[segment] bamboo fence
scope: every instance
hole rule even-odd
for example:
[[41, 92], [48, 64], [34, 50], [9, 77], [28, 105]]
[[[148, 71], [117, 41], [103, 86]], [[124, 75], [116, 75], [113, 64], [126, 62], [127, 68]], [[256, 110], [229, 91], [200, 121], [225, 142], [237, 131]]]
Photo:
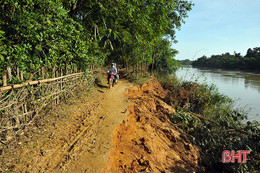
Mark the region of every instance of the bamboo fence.
[[36, 118], [40, 115], [40, 111], [48, 105], [54, 105], [58, 104], [63, 100], [73, 95], [73, 91], [79, 86], [86, 87], [94, 82], [92, 74], [87, 74], [83, 72], [79, 72], [79, 73], [75, 70], [76, 73], [70, 74], [63, 76], [40, 80], [35, 81], [31, 81], [25, 82], [21, 84], [14, 84], [7, 86], [0, 87], [0, 143], [5, 144], [9, 141], [8, 138], [15, 135], [17, 131], [21, 131], [23, 129], [27, 126], [33, 123]]

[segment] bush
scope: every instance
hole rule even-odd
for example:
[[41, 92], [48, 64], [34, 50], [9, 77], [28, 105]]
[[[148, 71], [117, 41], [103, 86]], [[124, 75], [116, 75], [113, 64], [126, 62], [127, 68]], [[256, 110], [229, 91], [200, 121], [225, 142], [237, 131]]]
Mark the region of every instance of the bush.
[[[235, 110], [233, 107], [233, 101], [226, 96], [220, 93], [214, 85], [201, 85], [191, 82], [185, 82], [181, 83], [171, 78], [160, 80], [163, 87], [171, 91], [165, 101], [176, 107], [177, 113], [174, 115], [170, 115], [171, 121], [176, 124], [186, 132], [190, 137], [190, 141], [201, 148], [201, 153], [204, 161], [203, 163], [208, 172], [258, 172], [260, 165], [260, 134], [259, 123], [255, 121], [244, 123], [247, 117], [247, 113], [241, 110]], [[222, 152], [225, 150], [250, 150], [250, 154], [248, 156], [248, 162], [243, 164], [239, 163], [226, 164], [222, 163]], [[203, 118], [199, 118], [195, 115], [199, 115]]]

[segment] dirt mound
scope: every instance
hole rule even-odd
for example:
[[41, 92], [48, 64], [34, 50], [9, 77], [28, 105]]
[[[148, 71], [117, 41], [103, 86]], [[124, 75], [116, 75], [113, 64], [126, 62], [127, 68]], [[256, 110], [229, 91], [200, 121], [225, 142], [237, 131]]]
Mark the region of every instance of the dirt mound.
[[101, 172], [140, 172], [144, 171], [161, 172], [197, 172], [203, 170], [200, 166], [200, 158], [199, 149], [189, 143], [185, 134], [177, 128], [169, 121], [168, 114], [174, 114], [175, 110], [164, 102], [162, 100], [166, 97], [168, 92], [164, 90], [155, 78], [150, 81], [150, 82], [137, 87], [134, 87], [127, 90], [126, 95], [134, 104], [134, 105], [128, 107], [128, 118], [115, 128], [113, 132], [113, 142], [114, 146], [109, 153], [106, 165]]

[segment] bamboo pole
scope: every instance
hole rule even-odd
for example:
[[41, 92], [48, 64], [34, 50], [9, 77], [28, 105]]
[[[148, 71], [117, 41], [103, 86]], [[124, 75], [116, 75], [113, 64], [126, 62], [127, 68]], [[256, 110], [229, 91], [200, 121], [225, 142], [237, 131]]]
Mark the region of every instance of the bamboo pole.
[[9, 66], [7, 67], [8, 79], [11, 80], [12, 79], [11, 68]]
[[83, 72], [79, 73], [70, 74], [65, 76], [63, 76], [56, 78], [45, 79], [36, 81], [29, 81], [22, 84], [14, 84], [10, 86], [7, 86], [7, 85], [3, 87], [0, 87], [0, 91], [9, 90], [13, 88], [18, 88], [29, 85], [43, 84], [44, 83], [51, 82], [62, 79], [62, 78], [66, 78], [74, 76], [79, 76], [85, 73]]
[[76, 74], [77, 72], [77, 66], [76, 64], [74, 68], [75, 72]]
[[23, 75], [23, 71], [21, 69], [20, 74], [20, 80], [23, 81], [24, 80]]
[[23, 104], [22, 109], [23, 110], [24, 122], [27, 122], [27, 116], [26, 118], [27, 109], [26, 104]]
[[20, 82], [21, 81], [20, 77], [19, 68], [18, 66], [16, 70], [17, 70], [16, 74], [17, 72], [17, 78]]
[[[56, 82], [56, 88], [58, 89], [58, 93], [60, 91], [59, 84], [60, 83]], [[59, 104], [59, 100], [60, 102], [59, 97], [57, 97], [56, 102], [56, 104]], [[58, 69], [56, 72], [57, 76], [55, 77], [58, 77], [59, 73], [58, 75], [59, 71]], [[60, 70], [60, 67], [59, 68]], [[62, 79], [61, 78], [61, 80], [62, 80]]]
[[62, 68], [58, 67], [58, 69], [56, 71], [56, 76], [54, 77], [60, 77], [61, 76], [60, 73], [60, 69]]
[[[13, 100], [7, 100], [8, 105], [0, 109], [6, 109], [6, 111], [10, 111], [14, 113], [12, 121], [13, 122], [9, 121], [9, 126], [1, 127], [0, 129], [9, 129], [20, 128], [25, 126], [33, 121], [37, 115], [37, 111], [46, 105], [50, 104], [53, 102], [59, 104], [62, 97], [67, 98], [63, 93], [69, 92], [73, 92], [76, 87], [80, 81], [84, 74], [83, 72], [79, 73], [76, 73], [68, 75], [49, 79], [45, 79], [37, 81], [32, 81], [26, 82], [22, 84], [15, 84], [8, 86], [0, 87], [0, 91], [11, 89], [18, 88], [28, 85], [32, 85], [49, 82], [57, 82], [55, 83], [50, 83], [42, 86], [51, 86], [48, 90], [48, 87], [42, 96], [47, 96], [39, 99], [35, 98], [39, 91], [39, 87], [33, 87], [31, 94], [27, 94], [25, 95], [22, 91], [24, 90], [19, 90], [17, 97]], [[62, 69], [59, 68], [61, 76], [63, 73]], [[14, 102], [19, 97], [19, 102], [23, 103]], [[65, 86], [70, 86], [67, 91]], [[49, 91], [53, 94], [48, 95]], [[26, 106], [28, 99], [28, 107]], [[10, 104], [10, 101], [12, 101], [13, 103]], [[13, 92], [18, 90], [12, 90]], [[73, 96], [73, 93], [69, 94]]]
[[[61, 79], [60, 88], [60, 92], [64, 91], [63, 90], [63, 79]], [[63, 76], [63, 70], [61, 68], [61, 76]], [[61, 97], [61, 99], [62, 99], [62, 98]]]
[[68, 71], [68, 66], [66, 64], [66, 74], [67, 76], [69, 72]]
[[[54, 96], [53, 95], [49, 98], [51, 98], [51, 102], [52, 106], [55, 106], [56, 104], [56, 100]], [[51, 85], [51, 89], [50, 89], [53, 94], [53, 87], [54, 89], [53, 85]]]
[[52, 70], [52, 77], [55, 78], [55, 67], [53, 67]]
[[45, 76], [45, 67], [43, 65], [42, 70], [42, 77], [44, 80]]
[[6, 87], [7, 85], [7, 81], [6, 74], [2, 74], [3, 87]]

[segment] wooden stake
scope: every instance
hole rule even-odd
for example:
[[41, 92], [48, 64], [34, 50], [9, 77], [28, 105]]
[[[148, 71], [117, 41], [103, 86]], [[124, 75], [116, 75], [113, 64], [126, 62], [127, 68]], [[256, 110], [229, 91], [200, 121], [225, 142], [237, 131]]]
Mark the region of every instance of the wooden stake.
[[23, 81], [24, 80], [23, 75], [23, 71], [21, 69], [20, 74], [20, 80]]
[[7, 67], [8, 79], [11, 80], [12, 79], [11, 68], [9, 66]]
[[7, 79], [6, 74], [2, 74], [2, 79], [4, 88], [6, 85], [7, 87]]
[[42, 67], [42, 76], [44, 80], [45, 77], [45, 67]]
[[17, 69], [17, 78], [20, 82], [20, 80], [19, 67], [17, 67], [16, 71]]
[[66, 64], [66, 74], [67, 76], [69, 72], [68, 71], [68, 66]]
[[75, 65], [75, 73], [77, 73], [77, 65]]
[[[22, 110], [23, 108], [23, 114], [27, 113], [27, 109], [26, 104], [23, 104]], [[24, 123], [27, 123], [27, 119], [25, 114], [24, 117]]]
[[59, 77], [59, 71], [57, 71], [59, 70], [55, 71], [55, 75], [56, 73], [55, 77]]
[[52, 77], [55, 78], [55, 67], [53, 67], [52, 72]]

